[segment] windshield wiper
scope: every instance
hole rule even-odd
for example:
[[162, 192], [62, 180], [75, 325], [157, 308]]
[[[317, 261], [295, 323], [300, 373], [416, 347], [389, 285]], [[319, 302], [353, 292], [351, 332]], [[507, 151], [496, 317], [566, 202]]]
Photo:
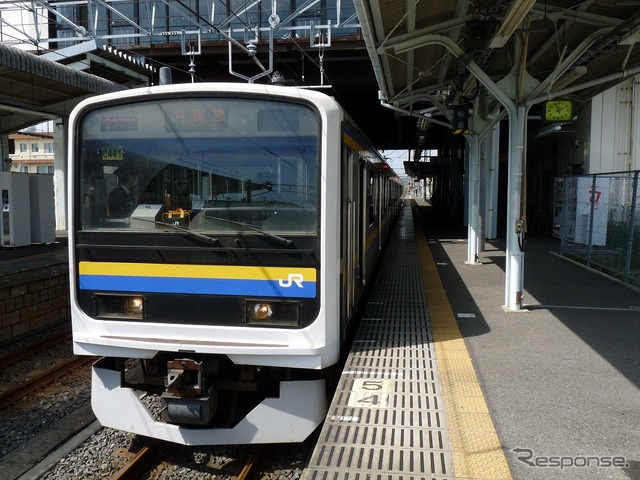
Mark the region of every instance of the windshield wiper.
[[152, 223], [166, 227], [169, 227], [183, 233], [188, 236], [193, 236], [200, 239], [204, 240], [208, 243], [212, 243], [217, 246], [221, 246], [220, 242], [217, 238], [213, 238], [208, 236], [188, 229], [178, 225], [142, 218], [136, 217], [136, 220], [146, 221], [147, 222]]
[[292, 248], [296, 247], [295, 246], [293, 241], [277, 235], [267, 232], [266, 232], [259, 227], [248, 223], [235, 221], [233, 220], [221, 217], [209, 215], [205, 213], [205, 218], [232, 224], [244, 227], [261, 234], [267, 237], [278, 241], [283, 244]]

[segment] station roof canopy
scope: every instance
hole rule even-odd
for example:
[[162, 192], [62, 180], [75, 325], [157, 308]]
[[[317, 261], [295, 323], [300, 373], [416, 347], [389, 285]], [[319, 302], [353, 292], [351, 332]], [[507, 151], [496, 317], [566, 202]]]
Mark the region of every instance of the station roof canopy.
[[[72, 51], [59, 50], [50, 55], [59, 57], [64, 56], [65, 62], [53, 61], [58, 59], [46, 55], [41, 56], [19, 49], [0, 44], [0, 133], [10, 133], [42, 121], [59, 118], [69, 114], [72, 108], [83, 99], [92, 95], [122, 90], [135, 83], [147, 83], [149, 67], [145, 63], [118, 53], [115, 49], [101, 48], [93, 42], [87, 42], [80, 47], [76, 46]], [[90, 66], [93, 74], [83, 72]]]
[[[429, 130], [434, 126], [449, 126], [453, 106], [467, 104], [485, 117], [498, 111], [500, 105], [493, 93], [499, 88], [516, 104], [531, 106], [530, 115], [539, 113], [541, 104], [548, 99], [564, 99], [573, 101], [574, 113], [595, 95], [640, 72], [640, 16], [640, 0], [516, 0], [512, 1], [424, 0], [355, 0], [363, 35], [372, 63], [382, 102], [399, 113], [418, 117], [417, 141], [429, 142]], [[473, 72], [478, 70], [487, 75], [481, 83]]]
[[[640, 0], [406, 0], [353, 0], [355, 13], [344, 18], [338, 28], [351, 27], [355, 33], [334, 40], [330, 48], [323, 49], [325, 73], [333, 85], [333, 91], [378, 148], [437, 148], [448, 135], [453, 106], [468, 105], [474, 116], [493, 118], [501, 107], [499, 91], [518, 104], [531, 106], [530, 114], [536, 116], [544, 99], [558, 98], [573, 100], [575, 113], [596, 94], [640, 72]], [[174, 45], [149, 43], [148, 39], [157, 34], [137, 26], [137, 38], [117, 40], [132, 56], [105, 46], [111, 40], [90, 29], [105, 22], [86, 22], [86, 29], [73, 24], [77, 44], [39, 56], [0, 44], [0, 133], [10, 132], [38, 121], [67, 114], [76, 103], [86, 96], [144, 84], [151, 75], [149, 66], [141, 57], [167, 65], [187, 65], [188, 59]], [[344, 9], [349, 0], [338, 2], [308, 0], [280, 23], [293, 29], [275, 42], [276, 68], [308, 79], [316, 67], [301, 54], [302, 32], [292, 25], [295, 15], [322, 15], [331, 19], [337, 3]], [[198, 80], [226, 81], [229, 57], [225, 42], [202, 43], [202, 55], [196, 59]], [[196, 16], [186, 11], [181, 17], [186, 29], [225, 31], [231, 16], [217, 29], [211, 29], [209, 12]], [[110, 13], [136, 26], [121, 8], [131, 2], [105, 0], [101, 2]], [[239, 68], [256, 68], [250, 59], [243, 58], [233, 65]], [[55, 5], [40, 0], [34, 2], [51, 13]], [[239, 11], [257, 9], [260, 2], [238, 7]], [[184, 3], [163, 1], [175, 11]], [[258, 44], [258, 57], [266, 55], [265, 44]], [[283, 5], [262, 0], [264, 5], [278, 5], [278, 13]], [[66, 19], [58, 14], [56, 22]]]

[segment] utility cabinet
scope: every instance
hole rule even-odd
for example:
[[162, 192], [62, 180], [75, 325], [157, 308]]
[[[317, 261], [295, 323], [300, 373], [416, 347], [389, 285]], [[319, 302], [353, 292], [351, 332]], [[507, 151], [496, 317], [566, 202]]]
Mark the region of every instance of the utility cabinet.
[[0, 226], [0, 247], [4, 248], [8, 248], [31, 245], [30, 195], [29, 175], [25, 173], [4, 172], [0, 172], [0, 194], [1, 203]]
[[31, 243], [39, 244], [55, 242], [55, 221], [54, 188], [53, 175], [47, 174], [29, 174], [29, 180], [31, 235]]

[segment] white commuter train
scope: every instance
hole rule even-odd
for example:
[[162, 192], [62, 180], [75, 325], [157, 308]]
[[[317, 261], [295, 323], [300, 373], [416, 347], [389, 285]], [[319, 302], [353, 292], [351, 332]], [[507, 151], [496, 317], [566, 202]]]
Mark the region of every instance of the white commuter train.
[[[101, 357], [92, 368], [92, 407], [101, 424], [146, 436], [189, 445], [240, 444], [302, 441], [324, 420], [328, 406], [326, 379], [341, 357], [348, 330], [402, 202], [403, 184], [331, 96], [290, 87], [249, 84], [207, 83], [150, 87], [94, 97], [79, 103], [69, 119], [69, 228], [71, 299], [74, 353]], [[161, 415], [148, 406], [154, 403], [162, 405]]]

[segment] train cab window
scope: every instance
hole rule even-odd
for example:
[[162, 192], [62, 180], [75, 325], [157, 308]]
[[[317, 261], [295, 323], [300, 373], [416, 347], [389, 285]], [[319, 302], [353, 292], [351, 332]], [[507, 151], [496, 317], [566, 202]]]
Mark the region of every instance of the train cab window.
[[[76, 175], [76, 198], [82, 207], [79, 220], [79, 230], [119, 230], [161, 233], [167, 231], [167, 225], [207, 234], [246, 233], [262, 230], [280, 234], [318, 234], [319, 121], [317, 112], [309, 106], [290, 102], [244, 98], [181, 98], [151, 97], [131, 104], [108, 106], [86, 112], [78, 123], [76, 147], [80, 160]], [[113, 191], [126, 198], [126, 207], [116, 207]], [[125, 177], [124, 171], [135, 175]]]

